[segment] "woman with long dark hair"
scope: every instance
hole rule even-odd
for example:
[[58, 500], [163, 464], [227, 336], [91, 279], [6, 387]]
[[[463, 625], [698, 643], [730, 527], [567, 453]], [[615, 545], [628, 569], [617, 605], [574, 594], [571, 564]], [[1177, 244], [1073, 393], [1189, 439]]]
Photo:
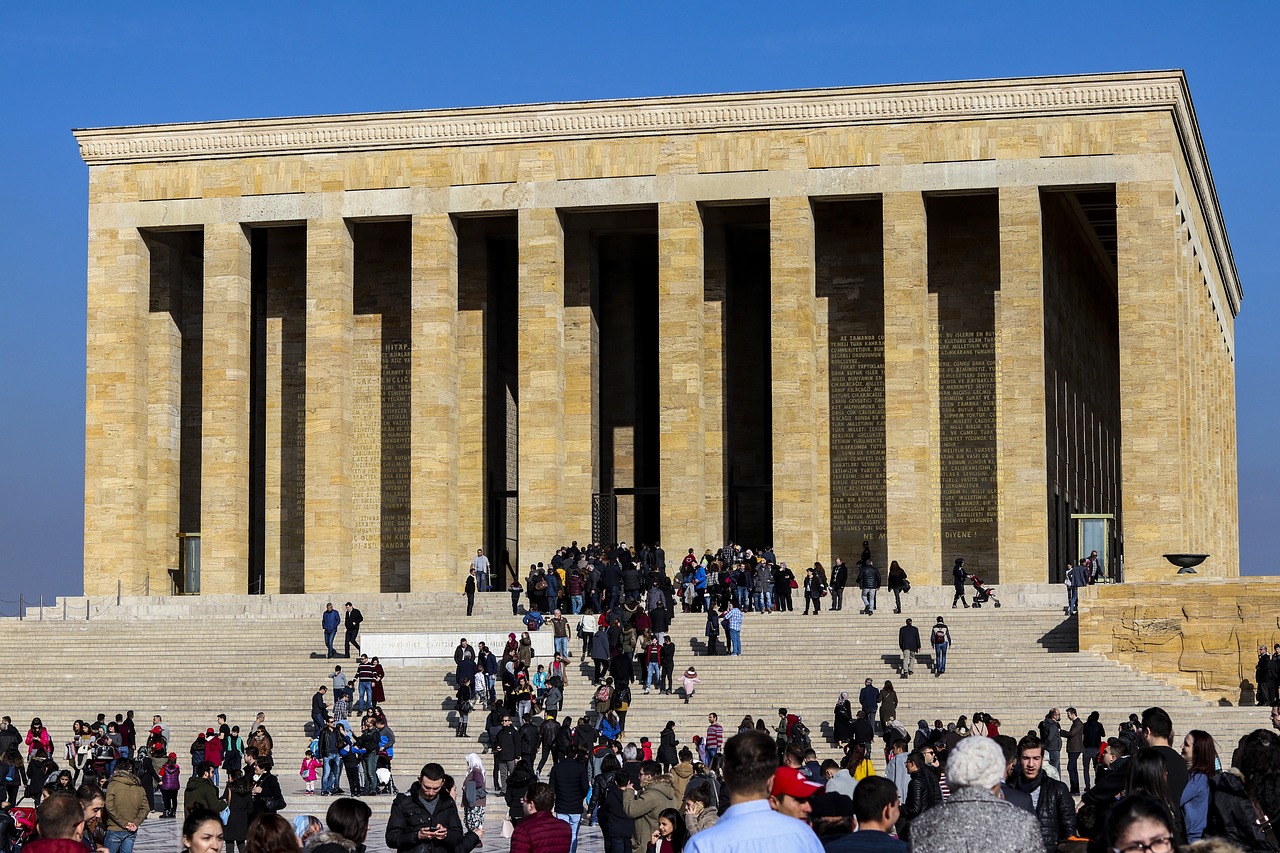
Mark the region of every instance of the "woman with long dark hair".
[[1141, 850], [1145, 853], [1173, 853], [1177, 844], [1175, 830], [1170, 826], [1168, 806], [1158, 799], [1142, 794], [1125, 796], [1110, 809], [1106, 820], [1104, 836], [1107, 850], [1126, 851]]
[[666, 808], [659, 813], [658, 826], [653, 832], [648, 847], [648, 853], [682, 853], [688, 838], [688, 833], [683, 819], [678, 811], [673, 808]]
[[1217, 754], [1215, 742], [1209, 734], [1202, 730], [1191, 730], [1185, 737], [1181, 753], [1188, 766], [1188, 781], [1181, 796], [1180, 806], [1188, 843], [1198, 841], [1203, 835], [1207, 820], [1211, 796], [1210, 780], [1216, 772]]
[[1178, 806], [1171, 802], [1167, 781], [1167, 769], [1163, 755], [1154, 747], [1144, 747], [1129, 761], [1126, 797], [1144, 796], [1152, 799], [1163, 805], [1167, 812], [1164, 820], [1172, 832], [1175, 842], [1179, 845], [1186, 844], [1186, 833], [1181, 810]]

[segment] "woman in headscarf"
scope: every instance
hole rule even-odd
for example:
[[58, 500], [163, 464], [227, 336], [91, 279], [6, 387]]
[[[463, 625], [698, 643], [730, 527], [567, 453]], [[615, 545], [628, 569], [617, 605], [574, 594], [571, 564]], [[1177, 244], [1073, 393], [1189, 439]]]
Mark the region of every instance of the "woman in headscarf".
[[380, 662], [377, 656], [370, 659], [375, 672], [375, 677], [372, 687], [372, 700], [375, 706], [379, 706], [386, 701], [384, 686], [385, 671]]
[[530, 667], [534, 656], [532, 642], [529, 634], [526, 630], [522, 635], [517, 646], [517, 656], [523, 666], [527, 671]]
[[467, 754], [466, 761], [468, 770], [463, 782], [462, 799], [464, 814], [464, 828], [468, 831], [474, 831], [484, 826], [487, 793], [485, 774], [480, 756], [473, 752]]
[[835, 705], [834, 712], [833, 735], [837, 745], [844, 746], [852, 739], [853, 727], [853, 713], [848, 692], [841, 692]]
[[514, 632], [508, 634], [508, 640], [504, 647], [503, 653], [504, 657], [508, 655], [514, 656], [518, 651], [519, 643]]

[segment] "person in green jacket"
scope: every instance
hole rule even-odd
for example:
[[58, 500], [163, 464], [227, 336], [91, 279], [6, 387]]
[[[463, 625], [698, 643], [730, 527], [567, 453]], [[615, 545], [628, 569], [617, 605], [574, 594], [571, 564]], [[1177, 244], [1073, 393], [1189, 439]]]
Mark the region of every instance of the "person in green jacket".
[[675, 797], [674, 787], [670, 776], [661, 772], [661, 765], [653, 761], [643, 761], [640, 767], [639, 775], [642, 791], [635, 796], [636, 791], [629, 781], [624, 789], [623, 808], [626, 815], [634, 820], [634, 831], [632, 843], [633, 853], [643, 853], [651, 838], [652, 834], [658, 827], [659, 815], [664, 809], [675, 808], [679, 805]]
[[204, 808], [219, 814], [227, 804], [219, 797], [218, 791], [212, 780], [214, 765], [209, 762], [201, 762], [196, 766], [196, 771], [189, 779], [185, 791], [184, 805], [185, 813], [189, 814], [196, 808]]
[[146, 793], [139, 779], [132, 773], [133, 765], [131, 759], [117, 759], [115, 770], [107, 787], [105, 798], [105, 846], [112, 853], [131, 853], [138, 829], [148, 816], [150, 808]]

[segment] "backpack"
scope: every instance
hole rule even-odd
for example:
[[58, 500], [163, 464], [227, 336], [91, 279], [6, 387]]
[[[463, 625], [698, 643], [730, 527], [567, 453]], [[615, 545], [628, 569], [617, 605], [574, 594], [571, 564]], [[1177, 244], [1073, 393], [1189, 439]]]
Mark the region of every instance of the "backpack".
[[791, 744], [804, 749], [808, 749], [811, 745], [810, 731], [806, 725], [801, 721], [797, 721], [792, 726], [789, 735]]
[[947, 631], [945, 627], [940, 625], [934, 627], [931, 637], [932, 641], [932, 644], [936, 645], [946, 642], [947, 638]]
[[619, 710], [625, 705], [629, 706], [631, 700], [631, 696], [629, 686], [624, 684], [615, 692], [612, 698], [610, 707], [614, 710]]
[[0, 767], [4, 772], [3, 778], [0, 780], [5, 786], [16, 785], [19, 781], [17, 772], [14, 765], [7, 763], [0, 763]]
[[611, 691], [608, 685], [602, 684], [595, 693], [594, 697], [594, 701], [599, 702], [606, 702], [611, 700]]

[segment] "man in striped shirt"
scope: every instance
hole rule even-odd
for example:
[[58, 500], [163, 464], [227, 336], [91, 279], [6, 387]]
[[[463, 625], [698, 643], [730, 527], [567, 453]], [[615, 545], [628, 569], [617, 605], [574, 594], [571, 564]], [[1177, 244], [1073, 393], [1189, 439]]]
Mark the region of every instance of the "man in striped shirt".
[[366, 654], [361, 654], [357, 670], [358, 698], [354, 709], [358, 711], [368, 710], [373, 706], [372, 695], [372, 689], [376, 676], [376, 670]]
[[724, 743], [724, 731], [722, 725], [718, 721], [718, 715], [714, 713], [708, 713], [708, 725], [704, 744], [708, 764], [714, 759], [715, 755], [719, 753]]

